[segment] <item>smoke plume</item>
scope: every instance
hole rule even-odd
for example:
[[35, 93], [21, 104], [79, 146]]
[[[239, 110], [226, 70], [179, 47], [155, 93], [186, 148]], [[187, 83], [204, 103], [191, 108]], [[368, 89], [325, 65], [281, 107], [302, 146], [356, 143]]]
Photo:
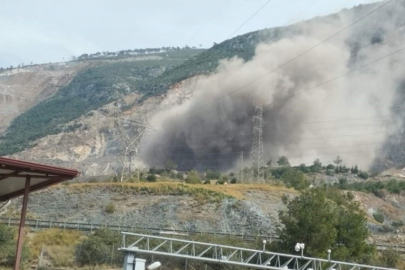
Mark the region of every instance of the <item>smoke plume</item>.
[[[148, 133], [141, 148], [141, 157], [149, 166], [163, 166], [169, 159], [179, 165], [179, 169], [203, 169], [225, 170], [239, 166], [241, 152], [244, 153], [245, 166], [249, 165], [249, 158], [253, 137], [253, 118], [256, 106], [262, 107], [264, 120], [263, 137], [265, 162], [272, 160], [274, 165], [279, 156], [287, 156], [292, 164], [311, 163], [318, 158], [325, 164], [332, 163], [338, 154], [347, 166], [358, 165], [363, 169], [369, 169], [388, 137], [396, 131], [399, 125], [393, 118], [393, 104], [403, 86], [404, 54], [400, 53], [351, 72], [402, 47], [405, 41], [402, 15], [405, 11], [403, 1], [393, 2], [361, 22], [321, 44], [327, 38], [377, 6], [368, 5], [344, 11], [336, 15], [300, 23], [286, 28], [285, 37], [277, 41], [272, 41], [271, 31], [263, 32], [269, 42], [257, 45], [254, 57], [248, 61], [237, 58], [222, 60], [214, 74], [194, 79], [194, 83], [182, 86], [181, 91], [191, 93], [190, 98], [180, 105], [164, 106], [149, 120], [158, 131]], [[316, 48], [290, 62], [288, 62], [318, 44]]]

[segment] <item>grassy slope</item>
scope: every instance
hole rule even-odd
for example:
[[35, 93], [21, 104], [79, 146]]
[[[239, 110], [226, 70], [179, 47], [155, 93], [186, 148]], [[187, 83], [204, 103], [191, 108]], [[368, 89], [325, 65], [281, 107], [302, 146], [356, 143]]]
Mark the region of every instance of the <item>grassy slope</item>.
[[[114, 191], [119, 191], [123, 193], [132, 193], [130, 194], [146, 193], [156, 195], [190, 195], [200, 201], [210, 201], [212, 200], [217, 201], [226, 198], [234, 198], [242, 200], [245, 199], [245, 193], [249, 191], [254, 191], [256, 190], [272, 192], [279, 192], [280, 196], [284, 193], [296, 193], [295, 190], [286, 188], [281, 186], [274, 186], [266, 184], [241, 184], [219, 185], [189, 184], [167, 181], [169, 182], [160, 182], [150, 183], [146, 182], [136, 183], [116, 183], [112, 182], [94, 183], [77, 183], [67, 184], [68, 188], [77, 191], [81, 191], [85, 192], [87, 189], [100, 188], [107, 188]], [[57, 186], [52, 188], [59, 188]]]

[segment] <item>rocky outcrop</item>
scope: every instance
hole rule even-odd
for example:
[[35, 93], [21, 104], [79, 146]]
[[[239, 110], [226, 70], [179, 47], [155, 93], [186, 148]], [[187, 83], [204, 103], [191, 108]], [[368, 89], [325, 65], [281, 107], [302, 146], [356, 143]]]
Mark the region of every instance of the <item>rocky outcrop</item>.
[[87, 65], [85, 62], [70, 63], [49, 64], [29, 66], [0, 73], [0, 132], [4, 131], [12, 120], [19, 115], [38, 103], [51, 97], [61, 87], [68, 84], [68, 83], [78, 71]]

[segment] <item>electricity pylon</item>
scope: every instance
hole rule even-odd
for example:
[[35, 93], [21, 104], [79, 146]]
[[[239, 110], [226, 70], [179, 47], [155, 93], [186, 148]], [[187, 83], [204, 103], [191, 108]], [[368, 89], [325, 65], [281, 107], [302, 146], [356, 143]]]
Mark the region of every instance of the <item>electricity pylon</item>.
[[[144, 115], [138, 120], [131, 120], [123, 118], [117, 103], [117, 110], [115, 124], [120, 140], [123, 144], [124, 148], [123, 151], [122, 166], [122, 171], [120, 177], [120, 181], [123, 182], [124, 178], [125, 172], [128, 171], [128, 175], [132, 175], [131, 165], [133, 161], [132, 158], [133, 154], [135, 154], [135, 167], [137, 167], [138, 181], [140, 181], [139, 162], [140, 164], [139, 158], [138, 151], [143, 139], [146, 132], [152, 128], [148, 123], [148, 112]], [[130, 135], [130, 134], [127, 130], [131, 131], [136, 135], [134, 136]], [[126, 160], [129, 159], [129, 161]]]
[[249, 181], [250, 182], [264, 183], [264, 173], [263, 142], [263, 111], [262, 107], [256, 107], [256, 114], [253, 118], [254, 125], [253, 132], [253, 140], [251, 152], [250, 154], [251, 170]]
[[244, 161], [243, 150], [240, 155], [240, 163], [239, 168], [240, 166], [240, 173], [239, 180], [242, 184], [245, 180], [244, 179]]

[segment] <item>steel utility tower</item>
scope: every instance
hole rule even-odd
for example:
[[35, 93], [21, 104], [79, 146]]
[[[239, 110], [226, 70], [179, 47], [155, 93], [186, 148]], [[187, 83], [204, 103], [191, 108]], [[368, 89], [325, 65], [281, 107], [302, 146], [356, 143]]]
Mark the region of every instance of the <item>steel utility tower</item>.
[[[117, 103], [117, 108], [115, 124], [120, 140], [123, 144], [123, 149], [121, 155], [123, 155], [122, 161], [122, 169], [120, 177], [120, 181], [123, 182], [125, 173], [128, 168], [128, 175], [130, 176], [132, 173], [131, 166], [133, 162], [132, 158], [135, 153], [135, 166], [137, 173], [138, 183], [140, 180], [139, 163], [140, 163], [138, 151], [146, 132], [152, 128], [148, 122], [148, 113], [145, 114], [139, 117], [141, 119], [135, 120], [130, 120], [123, 117]], [[129, 158], [129, 161], [126, 160]]]
[[253, 132], [253, 140], [252, 147], [250, 155], [250, 160], [252, 168], [250, 177], [249, 182], [264, 183], [264, 171], [263, 166], [264, 168], [263, 149], [263, 111], [262, 107], [256, 107], [256, 114], [253, 118], [254, 125]]
[[243, 150], [240, 155], [240, 163], [239, 168], [240, 166], [240, 173], [239, 180], [242, 184], [244, 181], [244, 161]]

